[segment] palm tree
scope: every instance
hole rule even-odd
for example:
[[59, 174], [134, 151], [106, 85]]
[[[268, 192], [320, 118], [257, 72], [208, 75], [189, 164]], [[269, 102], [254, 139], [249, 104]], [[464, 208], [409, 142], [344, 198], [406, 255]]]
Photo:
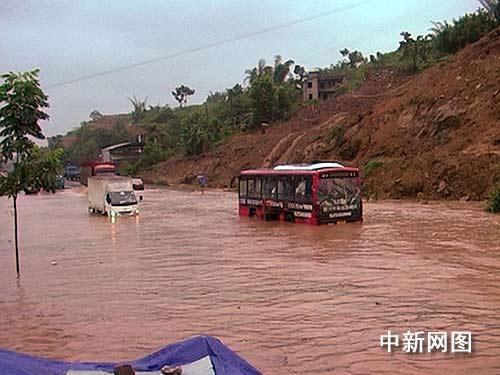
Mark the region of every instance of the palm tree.
[[500, 0], [478, 0], [481, 4], [495, 21], [498, 23], [500, 22]]
[[280, 55], [276, 55], [275, 58], [274, 70], [273, 75], [273, 80], [275, 84], [280, 84], [284, 82], [289, 78], [290, 74], [290, 69], [293, 64], [294, 66], [294, 61], [290, 59], [291, 60], [287, 60], [284, 64], [282, 61], [282, 57]]
[[250, 84], [251, 84], [255, 81], [257, 77], [266, 75], [270, 77], [275, 84], [280, 84], [285, 82], [290, 76], [290, 68], [294, 65], [294, 61], [290, 59], [283, 63], [281, 55], [276, 55], [275, 58], [274, 66], [266, 65], [266, 61], [263, 59], [259, 59], [257, 66], [251, 69], [248, 69], [244, 72], [248, 75], [244, 80]]
[[247, 76], [244, 80], [250, 84], [252, 84], [258, 76], [260, 76], [264, 74], [266, 69], [266, 63], [265, 59], [260, 59], [258, 62], [257, 66], [251, 69], [247, 69], [244, 73], [248, 75]]

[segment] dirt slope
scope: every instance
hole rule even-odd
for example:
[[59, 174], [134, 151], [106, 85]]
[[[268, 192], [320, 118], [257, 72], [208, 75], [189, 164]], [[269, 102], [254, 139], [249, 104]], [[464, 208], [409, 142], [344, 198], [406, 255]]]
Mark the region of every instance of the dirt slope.
[[356, 93], [340, 96], [328, 102], [303, 106], [289, 122], [272, 124], [266, 135], [255, 132], [241, 134], [233, 137], [213, 151], [194, 158], [174, 158], [158, 165], [143, 175], [146, 180], [171, 184], [190, 183], [198, 173], [206, 173], [212, 186], [228, 186], [231, 180], [242, 168], [269, 167], [280, 163], [305, 162], [317, 159], [341, 160], [350, 165], [360, 166], [377, 159], [379, 167], [365, 174], [364, 184], [366, 194], [383, 198], [419, 197], [461, 199], [484, 199], [495, 184], [500, 183], [500, 29], [496, 29], [476, 43], [466, 48], [445, 62], [439, 63], [420, 74], [404, 78], [388, 71], [369, 78]]

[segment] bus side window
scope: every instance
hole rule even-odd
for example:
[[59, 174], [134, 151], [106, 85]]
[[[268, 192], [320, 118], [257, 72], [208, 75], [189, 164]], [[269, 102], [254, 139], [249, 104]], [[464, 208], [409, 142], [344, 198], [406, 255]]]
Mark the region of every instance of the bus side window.
[[255, 177], [253, 178], [248, 180], [248, 197], [251, 198], [260, 199], [261, 195], [262, 181], [260, 177]]
[[255, 195], [255, 182], [254, 178], [249, 178], [247, 184], [247, 194], [249, 198], [253, 198]]
[[247, 194], [247, 179], [245, 178], [240, 178], [239, 181], [239, 196], [245, 198], [246, 198]]
[[298, 201], [305, 202], [309, 202], [311, 199], [311, 178], [309, 177], [299, 177], [299, 178], [296, 189], [295, 190], [295, 199]]
[[285, 177], [281, 177], [278, 181], [278, 199], [281, 200], [289, 200], [293, 201], [294, 199], [294, 193], [295, 189], [293, 185], [293, 177], [289, 177], [287, 176]]
[[263, 197], [266, 199], [276, 199], [276, 180], [274, 177], [268, 176], [270, 177], [266, 177], [263, 181]]
[[255, 186], [252, 198], [256, 198], [260, 199], [261, 198], [262, 186], [262, 180], [260, 177], [256, 177], [255, 180]]

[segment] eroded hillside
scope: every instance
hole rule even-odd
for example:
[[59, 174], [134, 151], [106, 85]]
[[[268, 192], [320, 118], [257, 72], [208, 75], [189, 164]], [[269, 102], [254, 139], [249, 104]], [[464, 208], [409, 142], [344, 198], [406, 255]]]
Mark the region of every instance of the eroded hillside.
[[272, 124], [265, 135], [257, 131], [235, 135], [213, 151], [191, 158], [173, 158], [157, 165], [143, 175], [148, 181], [172, 184], [189, 183], [200, 173], [207, 174], [211, 186], [226, 187], [243, 168], [268, 167], [281, 163], [306, 162], [319, 159], [340, 160], [350, 165], [363, 167], [365, 192], [369, 195], [381, 198], [417, 197], [461, 199], [485, 199], [495, 184], [500, 183], [500, 29], [496, 29], [476, 43], [466, 48], [446, 61], [437, 64], [418, 75], [402, 77], [388, 71], [369, 78], [355, 94], [345, 94], [327, 102], [304, 105], [290, 121]]

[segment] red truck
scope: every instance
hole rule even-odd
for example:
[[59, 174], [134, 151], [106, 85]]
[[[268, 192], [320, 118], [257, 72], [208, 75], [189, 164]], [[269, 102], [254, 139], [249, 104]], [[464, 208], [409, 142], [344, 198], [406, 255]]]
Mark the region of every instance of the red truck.
[[88, 182], [88, 178], [92, 176], [97, 176], [116, 175], [116, 168], [114, 164], [109, 162], [103, 162], [96, 161], [92, 162], [89, 162], [81, 165], [80, 170], [80, 180], [81, 184], [87, 186]]

